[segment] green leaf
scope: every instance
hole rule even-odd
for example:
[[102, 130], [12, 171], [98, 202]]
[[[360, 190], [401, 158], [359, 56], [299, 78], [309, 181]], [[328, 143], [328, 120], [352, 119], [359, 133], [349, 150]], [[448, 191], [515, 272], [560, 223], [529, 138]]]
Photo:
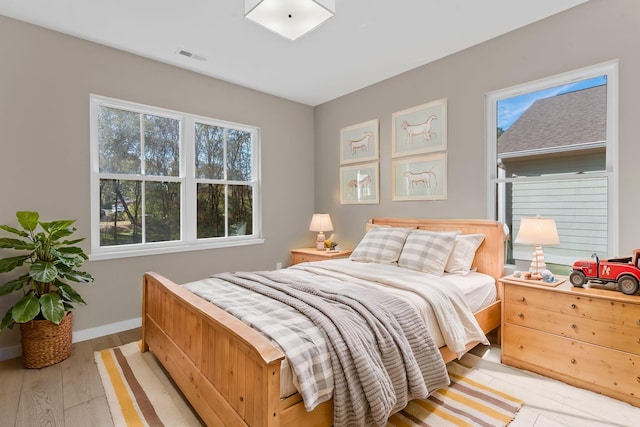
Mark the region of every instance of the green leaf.
[[50, 283], [56, 278], [58, 274], [58, 270], [55, 265], [51, 262], [47, 262], [38, 260], [32, 264], [29, 270], [29, 274], [35, 281], [43, 283]]
[[32, 294], [28, 294], [16, 303], [12, 309], [12, 316], [13, 320], [17, 323], [24, 323], [34, 319], [40, 312], [40, 305], [38, 299]]
[[76, 220], [57, 220], [59, 221], [45, 222], [40, 222], [41, 227], [48, 233], [52, 241], [56, 241], [62, 238], [73, 234], [76, 230], [72, 225]]
[[59, 248], [53, 251], [53, 252], [60, 260], [64, 265], [71, 267], [78, 267], [82, 266], [87, 258], [81, 248], [75, 247], [66, 247], [62, 248]]
[[15, 214], [20, 224], [25, 230], [30, 231], [34, 231], [38, 225], [39, 215], [37, 212], [24, 211], [20, 211]]
[[68, 246], [74, 245], [85, 240], [85, 238], [78, 238], [80, 239], [70, 240], [66, 240], [62, 242], [61, 241], [61, 245]]
[[12, 317], [12, 308], [6, 312], [6, 313], [0, 324], [0, 332], [7, 328], [12, 329], [15, 323], [15, 322]]
[[40, 296], [40, 307], [44, 318], [58, 324], [63, 320], [65, 313], [64, 309], [64, 305], [60, 296], [56, 293], [48, 293]]
[[35, 249], [36, 245], [34, 243], [17, 239], [4, 238], [0, 238], [0, 248], [14, 249], [19, 250], [27, 250], [31, 251]]
[[[70, 268], [75, 267], [80, 267], [84, 263], [84, 259], [77, 255], [72, 253], [70, 254], [66, 254], [57, 250], [52, 250], [51, 252], [53, 256], [60, 261], [62, 265]], [[59, 270], [67, 270], [64, 268], [60, 265], [58, 265]]]
[[5, 225], [0, 225], [0, 229], [2, 229], [8, 232], [18, 235], [22, 237], [29, 237], [29, 234], [26, 232], [22, 230], [19, 230], [15, 228]]
[[90, 273], [74, 270], [70, 270], [68, 271], [60, 271], [60, 276], [72, 281], [82, 283], [87, 283], [95, 281], [93, 277]]
[[55, 242], [74, 233], [77, 230], [73, 227], [69, 227], [63, 229], [53, 230], [51, 231], [50, 236], [51, 240]]
[[24, 256], [11, 257], [0, 259], [0, 273], [5, 273], [11, 271], [17, 267], [21, 267], [28, 258], [29, 260], [29, 256], [23, 255]]
[[55, 284], [58, 289], [62, 295], [64, 301], [82, 304], [87, 304], [82, 298], [71, 286], [58, 281]]
[[1, 286], [0, 287], [0, 296], [9, 294], [23, 288], [24, 285], [28, 284], [30, 280], [30, 276], [28, 274], [20, 277], [16, 279], [10, 281]]

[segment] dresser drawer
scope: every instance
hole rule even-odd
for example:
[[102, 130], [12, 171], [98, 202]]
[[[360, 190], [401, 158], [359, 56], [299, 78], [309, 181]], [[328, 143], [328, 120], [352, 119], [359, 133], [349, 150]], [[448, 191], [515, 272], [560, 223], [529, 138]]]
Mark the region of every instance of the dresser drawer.
[[524, 368], [615, 397], [628, 402], [633, 402], [637, 407], [640, 403], [640, 356], [569, 339], [532, 329], [509, 324], [504, 324], [503, 329], [502, 356], [505, 364]]
[[305, 248], [301, 249], [295, 249], [291, 251], [291, 266], [299, 263], [320, 261], [333, 259], [348, 258], [352, 251], [348, 250], [337, 251], [333, 252], [328, 252], [323, 250], [319, 251], [314, 248]]
[[316, 257], [314, 257], [310, 255], [297, 253], [293, 253], [292, 255], [291, 253], [291, 264], [294, 265], [299, 263], [316, 261], [319, 259]]
[[504, 291], [504, 322], [536, 329], [570, 338], [640, 355], [640, 305], [636, 304], [594, 298], [519, 286], [506, 285]]

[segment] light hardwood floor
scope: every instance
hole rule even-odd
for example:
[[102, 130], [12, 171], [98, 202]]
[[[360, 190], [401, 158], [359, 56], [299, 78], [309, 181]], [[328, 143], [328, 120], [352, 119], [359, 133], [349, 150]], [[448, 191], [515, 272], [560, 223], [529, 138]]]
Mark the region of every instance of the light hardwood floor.
[[[23, 369], [19, 358], [0, 363], [0, 427], [92, 427], [113, 426], [106, 399], [94, 360], [93, 352], [139, 340], [141, 336], [141, 329], [128, 331], [74, 344], [71, 357], [62, 363], [40, 370]], [[579, 389], [567, 389], [565, 384], [530, 373], [500, 365], [490, 364], [484, 373], [493, 377], [500, 389], [523, 398], [526, 403], [512, 424], [513, 427], [576, 427], [640, 426], [640, 408], [635, 408], [625, 403]], [[472, 349], [471, 353], [487, 361], [499, 363], [500, 349], [496, 345], [488, 347], [480, 346]], [[525, 398], [522, 393], [534, 393]]]
[[142, 339], [140, 328], [73, 344], [72, 354], [70, 358], [58, 364], [40, 370], [22, 369], [20, 358], [0, 362], [0, 427], [34, 427], [38, 426], [57, 427], [114, 427], [104, 391], [94, 360], [94, 352]]

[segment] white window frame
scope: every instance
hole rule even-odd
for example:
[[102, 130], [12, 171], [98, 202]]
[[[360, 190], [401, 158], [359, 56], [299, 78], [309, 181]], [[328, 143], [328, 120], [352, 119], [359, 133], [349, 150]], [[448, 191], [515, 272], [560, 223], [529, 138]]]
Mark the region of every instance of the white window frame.
[[[91, 252], [89, 256], [91, 260], [98, 260], [189, 251], [258, 244], [264, 243], [261, 230], [260, 151], [260, 129], [254, 126], [234, 123], [112, 98], [90, 94], [90, 153], [91, 163], [90, 174], [91, 196]], [[180, 120], [180, 172], [178, 177], [163, 177], [163, 181], [180, 182], [182, 190], [181, 199], [181, 240], [174, 241], [105, 246], [100, 246], [100, 196], [99, 189], [100, 179], [106, 176], [110, 178], [131, 179], [132, 175], [105, 174], [99, 172], [99, 156], [98, 113], [101, 106], [125, 110], [143, 114], [156, 115]], [[252, 180], [240, 184], [253, 186], [253, 222], [251, 235], [204, 238], [197, 239], [197, 202], [195, 168], [195, 123], [199, 123], [241, 130], [251, 133], [253, 142], [252, 155], [253, 169]], [[226, 181], [227, 184], [237, 184], [240, 182]]]
[[[497, 105], [498, 101], [516, 96], [525, 93], [532, 92], [605, 75], [607, 76], [607, 118], [606, 141], [606, 172], [589, 174], [590, 178], [606, 177], [608, 184], [608, 201], [607, 205], [608, 225], [608, 256], [615, 256], [619, 255], [619, 217], [617, 208], [619, 204], [618, 181], [618, 61], [614, 60], [564, 73], [504, 89], [491, 92], [485, 95], [485, 117], [486, 187], [487, 218], [495, 219], [504, 223], [504, 200], [498, 200], [498, 186], [524, 179], [522, 178], [506, 178], [498, 176], [497, 159]], [[547, 261], [562, 264], [571, 264], [576, 260], [560, 259], [547, 259]], [[564, 176], [558, 175], [548, 176], [548, 180], [561, 180]], [[576, 179], [576, 174], [567, 174], [563, 179]], [[536, 177], [537, 180], [547, 179], [544, 177]]]

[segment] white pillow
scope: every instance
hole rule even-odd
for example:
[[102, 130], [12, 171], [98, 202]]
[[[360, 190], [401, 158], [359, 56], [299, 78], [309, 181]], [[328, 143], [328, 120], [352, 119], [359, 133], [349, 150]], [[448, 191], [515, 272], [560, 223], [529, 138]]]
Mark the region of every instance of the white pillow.
[[439, 276], [443, 275], [447, 261], [453, 248], [458, 231], [445, 232], [441, 232], [422, 230], [412, 230], [407, 238], [398, 262], [399, 266], [415, 270], [422, 271]]
[[382, 227], [372, 227], [365, 235], [350, 256], [350, 260], [364, 262], [375, 262], [385, 264], [392, 264], [397, 262], [408, 234], [412, 228]]
[[458, 235], [455, 240], [455, 244], [447, 262], [445, 269], [446, 273], [456, 274], [464, 276], [470, 272], [471, 266], [477, 250], [482, 243], [485, 237], [485, 234], [467, 234], [465, 235]]

